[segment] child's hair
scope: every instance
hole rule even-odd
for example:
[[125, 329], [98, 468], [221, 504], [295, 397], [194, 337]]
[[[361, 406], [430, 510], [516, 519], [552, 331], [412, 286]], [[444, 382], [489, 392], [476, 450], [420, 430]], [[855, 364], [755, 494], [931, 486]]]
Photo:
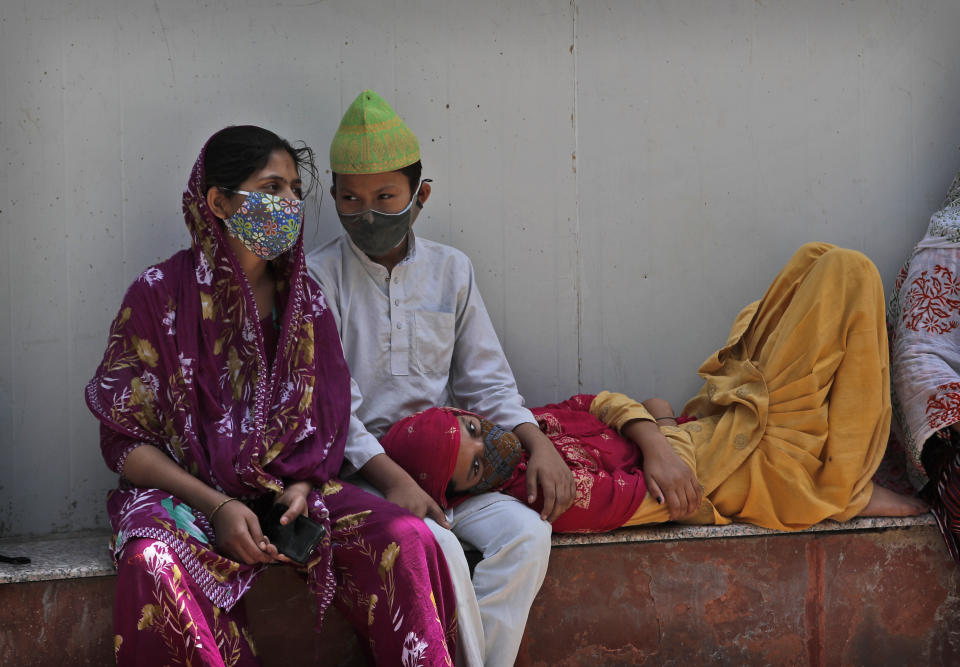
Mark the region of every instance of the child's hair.
[[[411, 193], [415, 193], [420, 183], [422, 171], [422, 163], [419, 159], [418, 161], [397, 170], [407, 177], [410, 187]], [[337, 178], [337, 173], [332, 171], [332, 182], [334, 189], [336, 188]]]
[[213, 186], [233, 191], [253, 173], [263, 168], [276, 150], [284, 150], [289, 154], [302, 178], [309, 176], [309, 187], [305, 188], [305, 196], [311, 191], [318, 181], [319, 176], [312, 149], [305, 145], [294, 147], [289, 142], [270, 131], [256, 126], [229, 126], [213, 135], [208, 141], [204, 158], [204, 192]]

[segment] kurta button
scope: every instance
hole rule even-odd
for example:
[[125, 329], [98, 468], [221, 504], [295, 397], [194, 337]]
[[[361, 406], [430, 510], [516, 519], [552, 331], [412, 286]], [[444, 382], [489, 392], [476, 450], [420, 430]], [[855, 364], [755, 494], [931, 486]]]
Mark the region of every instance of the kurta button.
[[399, 306], [399, 299], [395, 299], [394, 301], [394, 305], [397, 306]]
[[393, 280], [394, 283], [397, 284], [399, 283], [399, 278], [397, 277], [396, 276]]
[[403, 328], [403, 327], [402, 323], [398, 323], [396, 326], [397, 329], [399, 330]]

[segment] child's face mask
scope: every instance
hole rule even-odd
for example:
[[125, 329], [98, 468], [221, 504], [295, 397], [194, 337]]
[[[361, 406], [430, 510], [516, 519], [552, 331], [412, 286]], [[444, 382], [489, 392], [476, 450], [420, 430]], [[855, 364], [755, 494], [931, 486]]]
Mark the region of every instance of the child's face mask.
[[521, 462], [522, 446], [516, 435], [485, 419], [480, 418], [481, 436], [484, 440], [483, 469], [481, 480], [476, 485], [469, 489], [469, 493], [475, 494], [500, 488], [511, 478], [516, 467]]
[[302, 225], [304, 212], [301, 200], [283, 198], [273, 194], [235, 190], [236, 193], [246, 195], [246, 198], [233, 216], [224, 220], [224, 224], [228, 232], [242, 242], [245, 247], [258, 257], [267, 260], [272, 260], [292, 248], [298, 240]]
[[[337, 212], [342, 225], [350, 238], [361, 251], [372, 257], [381, 257], [401, 244], [418, 215], [423, 206], [418, 200], [419, 186], [407, 206], [401, 212], [389, 213], [371, 209], [358, 213], [348, 214], [340, 212], [339, 206]], [[429, 178], [422, 182], [430, 182]]]

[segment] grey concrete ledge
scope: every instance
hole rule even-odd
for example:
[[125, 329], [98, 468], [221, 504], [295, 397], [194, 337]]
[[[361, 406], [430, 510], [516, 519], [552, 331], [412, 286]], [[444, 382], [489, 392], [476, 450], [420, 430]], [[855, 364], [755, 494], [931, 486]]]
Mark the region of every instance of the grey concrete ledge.
[[109, 531], [98, 531], [47, 536], [38, 538], [0, 538], [0, 554], [7, 556], [24, 556], [31, 559], [31, 563], [20, 565], [0, 563], [0, 584], [116, 575], [109, 547], [110, 535]]
[[[0, 538], [0, 554], [11, 556], [25, 556], [31, 559], [30, 564], [18, 565], [0, 563], [0, 584], [107, 576], [115, 575], [115, 570], [109, 550], [110, 532], [98, 531], [32, 538]], [[684, 540], [773, 536], [781, 537], [816, 532], [836, 532], [871, 531], [918, 526], [936, 526], [936, 521], [930, 513], [916, 517], [896, 518], [869, 517], [856, 519], [843, 523], [828, 521], [799, 532], [780, 532], [744, 524], [734, 524], [726, 526], [687, 526], [672, 524], [627, 528], [603, 534], [569, 534], [553, 536], [553, 545], [558, 548], [585, 545], [674, 541]]]
[[595, 544], [677, 541], [682, 540], [774, 536], [780, 537], [805, 534], [815, 532], [846, 532], [889, 529], [931, 525], [936, 526], [936, 520], [932, 514], [928, 513], [914, 517], [863, 517], [840, 523], [832, 521], [826, 521], [802, 531], [778, 531], [741, 523], [722, 526], [709, 525], [705, 526], [690, 526], [674, 524], [663, 524], [625, 528], [608, 533], [598, 534], [566, 534], [553, 536], [553, 547], [560, 547]]

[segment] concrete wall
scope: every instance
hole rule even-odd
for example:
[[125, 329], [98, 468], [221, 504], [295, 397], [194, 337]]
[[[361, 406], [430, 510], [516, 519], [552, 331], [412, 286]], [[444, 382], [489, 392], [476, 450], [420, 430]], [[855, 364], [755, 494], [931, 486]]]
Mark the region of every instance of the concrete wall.
[[[258, 123], [316, 146], [322, 159], [345, 106], [366, 86], [384, 94], [419, 136], [434, 195], [417, 224], [420, 234], [461, 248], [474, 259], [484, 296], [524, 393], [532, 404], [609, 387], [681, 402], [697, 388], [695, 368], [721, 342], [738, 307], [757, 296], [799, 243], [822, 239], [866, 251], [890, 281], [960, 166], [960, 43], [955, 37], [960, 5], [950, 0], [853, 1], [599, 2], [548, 0], [287, 1], [5, 0], [0, 5], [0, 513], [0, 536], [104, 526], [103, 496], [114, 480], [100, 459], [95, 422], [85, 408], [81, 391], [103, 353], [106, 331], [126, 287], [144, 266], [166, 257], [188, 241], [179, 212], [180, 192], [203, 139], [228, 123]], [[310, 247], [332, 236], [339, 227], [326, 200], [307, 225]]]

